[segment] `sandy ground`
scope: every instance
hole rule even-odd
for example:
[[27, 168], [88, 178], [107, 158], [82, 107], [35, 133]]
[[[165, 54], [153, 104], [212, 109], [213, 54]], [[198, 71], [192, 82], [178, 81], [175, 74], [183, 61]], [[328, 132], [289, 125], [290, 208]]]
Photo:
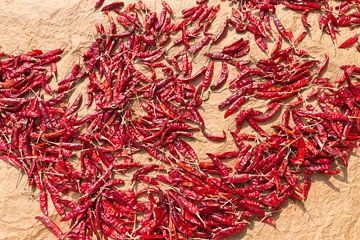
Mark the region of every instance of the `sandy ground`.
[[[4, 52], [21, 53], [35, 48], [49, 50], [61, 47], [66, 50], [62, 60], [58, 64], [60, 78], [68, 72], [73, 64], [79, 62], [80, 55], [92, 40], [95, 31], [94, 24], [105, 19], [100, 12], [94, 12], [93, 6], [95, 1], [79, 0], [54, 0], [50, 1], [38, 0], [2, 0], [0, 11], [1, 20], [0, 29], [0, 47]], [[307, 200], [302, 204], [289, 203], [277, 217], [277, 229], [261, 223], [252, 224], [243, 239], [277, 239], [282, 240], [289, 239], [300, 240], [304, 239], [343, 240], [357, 239], [360, 235], [360, 164], [358, 156], [352, 155], [349, 166], [340, 176], [330, 178], [317, 176]], [[0, 240], [55, 239], [34, 217], [41, 214], [36, 196], [38, 194], [27, 187], [25, 175], [22, 178], [19, 171], [0, 161]], [[345, 63], [360, 65], [360, 55], [354, 48], [347, 50], [335, 50], [329, 36], [321, 36], [317, 23], [317, 16], [313, 15], [309, 21], [314, 24], [310, 35], [299, 45], [306, 49], [316, 58], [322, 59], [324, 53], [328, 53], [331, 59], [326, 77], [334, 78], [339, 75], [338, 66]], [[232, 129], [233, 119], [219, 122], [218, 102], [230, 93], [225, 92], [212, 94], [210, 100], [205, 103], [203, 113], [206, 119], [207, 127], [215, 133], [220, 133], [222, 129]], [[200, 141], [192, 143], [201, 158], [205, 158], [205, 153], [226, 150], [233, 147], [229, 142], [221, 144], [212, 144], [200, 137]], [[280, 11], [278, 15], [286, 27], [294, 32], [295, 37], [301, 33], [303, 29], [298, 15], [291, 12]], [[167, 0], [175, 11], [194, 3], [190, 0], [184, 1]], [[232, 9], [223, 7], [211, 31], [215, 32], [226, 15]], [[258, 59], [266, 57], [253, 42], [251, 46], [251, 55]], [[339, 37], [339, 43], [356, 32], [357, 28], [351, 31], [344, 29]], [[220, 46], [226, 45], [226, 41], [232, 42], [240, 37], [237, 33], [230, 32]], [[154, 1], [148, 6], [159, 11], [161, 7], [160, 1]], [[203, 63], [203, 59], [196, 59], [195, 68]], [[215, 65], [215, 77], [220, 69], [220, 64]], [[236, 74], [233, 70], [229, 79]], [[252, 40], [251, 36], [241, 36]]]

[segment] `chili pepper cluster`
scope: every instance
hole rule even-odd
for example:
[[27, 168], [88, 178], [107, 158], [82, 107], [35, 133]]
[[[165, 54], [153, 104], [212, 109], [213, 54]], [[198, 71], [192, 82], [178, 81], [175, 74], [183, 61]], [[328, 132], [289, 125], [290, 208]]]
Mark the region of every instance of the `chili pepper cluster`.
[[[226, 17], [219, 30], [212, 34], [210, 28], [220, 9], [220, 4], [213, 5], [198, 0], [195, 6], [181, 10], [182, 19], [175, 21], [175, 13], [166, 1], [161, 1], [163, 7], [159, 15], [141, 1], [126, 5], [122, 2], [113, 2], [101, 8], [109, 25], [96, 24], [96, 38], [83, 55], [82, 64], [76, 64], [64, 79], [58, 80], [56, 64], [63, 50], [57, 49], [44, 53], [37, 49], [17, 56], [1, 53], [0, 81], [0, 148], [2, 160], [25, 171], [30, 185], [38, 189], [40, 206], [43, 215], [37, 217], [58, 239], [223, 239], [228, 236], [245, 231], [249, 221], [260, 221], [275, 225], [273, 216], [288, 199], [303, 201], [307, 198], [313, 174], [335, 175], [348, 165], [349, 154], [358, 147], [360, 123], [360, 67], [353, 65], [339, 66], [344, 73], [336, 80], [323, 77], [329, 62], [327, 54], [320, 61], [309, 57], [310, 53], [298, 47], [307, 32], [294, 39], [291, 31], [285, 29], [275, 12], [278, 4], [301, 12], [304, 26], [309, 27], [306, 18], [307, 12], [320, 12], [319, 26], [335, 40], [338, 27], [360, 24], [358, 1], [343, 1], [334, 9], [325, 1], [312, 2], [308, 1], [234, 1], [232, 15]], [[200, 159], [190, 143], [197, 139], [193, 135], [199, 133], [210, 141], [221, 142], [228, 140], [226, 132], [213, 134], [207, 127], [200, 110], [209, 91], [217, 91], [225, 87], [230, 90], [230, 95], [218, 103], [219, 110], [224, 112], [224, 118], [235, 115], [235, 127], [229, 132], [237, 149], [233, 151], [207, 153], [208, 160]], [[216, 51], [210, 49], [222, 42], [227, 31], [252, 33], [259, 48], [268, 54], [268, 58], [258, 60], [245, 58], [250, 50], [250, 41], [242, 37]], [[200, 56], [208, 61], [194, 72], [193, 61]], [[359, 38], [357, 34], [338, 47], [345, 48], [355, 44]], [[74, 89], [86, 82], [86, 92], [75, 96]], [[55, 219], [69, 223], [69, 228], [63, 231], [56, 223]], [[48, 208], [49, 201], [55, 206], [57, 218], [50, 214]], [[274, 38], [274, 48], [270, 51], [265, 42]], [[221, 68], [219, 75], [214, 75], [214, 67], [219, 64]], [[270, 18], [279, 33], [275, 37]], [[96, 8], [100, 8], [105, 1], [96, 1]], [[230, 68], [238, 72], [236, 76], [231, 76]], [[267, 131], [262, 127], [265, 123], [272, 128]], [[87, 114], [83, 114], [82, 108], [88, 108]], [[173, 54], [171, 49], [180, 49]]]

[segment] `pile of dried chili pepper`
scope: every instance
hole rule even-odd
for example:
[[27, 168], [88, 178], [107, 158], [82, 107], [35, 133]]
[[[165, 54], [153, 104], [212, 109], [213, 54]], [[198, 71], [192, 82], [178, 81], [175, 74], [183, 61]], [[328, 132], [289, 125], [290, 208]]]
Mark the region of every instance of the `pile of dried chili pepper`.
[[[232, 16], [227, 16], [219, 29], [214, 31], [211, 26], [220, 9], [220, 4], [212, 5], [203, 0], [198, 0], [194, 6], [182, 10], [180, 20], [169, 4], [162, 0], [162, 9], [159, 14], [151, 10], [141, 1], [127, 5], [122, 2], [115, 2], [102, 6], [105, 1], [96, 1], [96, 8], [101, 8], [108, 21], [108, 25], [97, 24], [95, 39], [84, 53], [82, 64], [75, 64], [65, 79], [57, 79], [56, 63], [63, 51], [58, 49], [44, 53], [38, 49], [16, 56], [1, 53], [0, 70], [0, 159], [25, 171], [30, 185], [38, 189], [40, 206], [43, 216], [36, 217], [59, 239], [220, 239], [245, 231], [250, 220], [276, 224], [272, 217], [288, 200], [305, 201], [310, 188], [313, 174], [335, 175], [341, 172], [340, 167], [347, 166], [350, 153], [358, 147], [360, 124], [360, 67], [352, 65], [339, 66], [343, 73], [337, 80], [323, 77], [329, 62], [329, 57], [320, 60], [312, 59], [307, 51], [298, 47], [306, 32], [295, 39], [291, 31], [285, 29], [274, 10], [281, 6], [301, 12], [303, 23], [307, 28], [306, 14], [313, 11], [321, 14], [319, 20], [320, 27], [335, 40], [339, 27], [360, 24], [358, 1], [344, 1], [338, 6], [332, 7], [325, 1], [232, 1]], [[210, 133], [200, 111], [208, 91], [217, 91], [226, 87], [230, 90], [229, 96], [218, 104], [219, 110], [224, 111], [224, 118], [236, 114], [235, 127], [230, 132]], [[208, 159], [200, 159], [191, 145], [198, 131], [210, 141], [221, 142], [231, 135], [237, 151], [208, 153]], [[232, 43], [213, 51], [230, 31], [253, 33], [256, 44], [269, 56], [259, 60], [246, 58], [250, 50], [250, 41], [241, 37]], [[69, 229], [60, 229], [49, 214], [48, 205], [51, 201], [61, 222], [69, 222]], [[86, 92], [75, 96], [72, 92], [83, 82], [87, 83]], [[345, 48], [355, 44], [358, 39], [357, 34], [338, 47]], [[200, 69], [192, 62], [199, 57], [208, 59]], [[266, 41], [275, 39], [273, 49], [269, 50]], [[216, 65], [222, 68], [218, 76], [213, 73]], [[265, 122], [272, 130], [267, 132], [261, 127]], [[267, 108], [263, 111], [253, 103], [260, 103]], [[82, 108], [88, 108], [87, 115], [79, 114]], [[231, 74], [230, 68], [237, 71], [236, 75]], [[274, 24], [279, 34], [272, 30]]]

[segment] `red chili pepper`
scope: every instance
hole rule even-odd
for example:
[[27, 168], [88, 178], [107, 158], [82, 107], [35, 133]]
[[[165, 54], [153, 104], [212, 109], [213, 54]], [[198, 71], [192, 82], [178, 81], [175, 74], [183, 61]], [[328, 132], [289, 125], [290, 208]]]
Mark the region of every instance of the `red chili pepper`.
[[65, 214], [65, 211], [63, 207], [59, 202], [59, 193], [57, 189], [47, 180], [44, 182], [46, 190], [49, 192], [49, 193], [53, 203], [56, 210], [59, 214], [61, 216]]
[[224, 177], [228, 176], [230, 173], [228, 169], [224, 163], [218, 158], [215, 155], [208, 153], [207, 154], [209, 157], [213, 162], [215, 167], [218, 168], [219, 171], [221, 175], [219, 176], [223, 178]]
[[120, 2], [114, 2], [109, 4], [105, 6], [101, 9], [102, 12], [107, 11], [111, 11], [116, 9], [121, 8], [124, 6], [124, 3], [119, 1]]
[[82, 96], [83, 95], [79, 94], [76, 99], [75, 99], [73, 103], [67, 110], [64, 115], [64, 116], [68, 116], [72, 114], [78, 110], [82, 102]]
[[325, 55], [325, 59], [324, 60], [320, 65], [318, 70], [316, 74], [316, 76], [321, 76], [324, 71], [327, 67], [329, 62], [329, 56], [327, 55]]
[[304, 32], [303, 32], [298, 36], [294, 42], [295, 47], [296, 46], [306, 37], [307, 33], [305, 30]]
[[45, 216], [37, 216], [35, 218], [46, 226], [56, 237], [60, 239], [63, 238], [64, 234], [58, 226], [49, 218]]
[[104, 223], [102, 223], [101, 226], [102, 233], [106, 236], [116, 239], [121, 239], [123, 236], [114, 229]]
[[189, 51], [190, 53], [195, 54], [202, 50], [202, 48], [208, 44], [210, 42], [211, 38], [209, 36], [205, 36], [205, 37], [189, 49]]
[[249, 181], [250, 179], [250, 178], [249, 174], [239, 174], [237, 175], [233, 175], [224, 177], [221, 179], [227, 183], [234, 184], [244, 183]]
[[351, 37], [346, 40], [341, 44], [340, 44], [338, 48], [348, 48], [350, 47], [356, 43], [357, 43], [359, 38], [359, 34], [355, 34], [355, 35]]
[[268, 48], [265, 42], [261, 36], [255, 35], [255, 41], [260, 48], [260, 49], [266, 53], [267, 53], [268, 49]]
[[222, 67], [219, 78], [218, 78], [217, 82], [212, 85], [210, 86], [212, 87], [210, 87], [212, 91], [216, 90], [220, 88], [225, 84], [228, 77], [229, 71], [226, 63], [224, 62], [222, 62]]
[[320, 10], [321, 8], [321, 6], [319, 4], [310, 2], [298, 2], [293, 4], [291, 3], [284, 2], [280, 3], [282, 4], [288, 8], [296, 10], [308, 11], [311, 10]]
[[263, 137], [267, 136], [267, 133], [255, 122], [252, 118], [248, 118], [247, 120], [249, 124], [255, 131], [259, 133], [259, 135]]
[[[328, 55], [322, 62], [306, 59], [306, 50], [295, 48], [307, 33], [302, 33], [296, 40], [275, 15], [276, 4], [251, 2], [244, 6], [254, 11], [245, 13], [235, 8], [216, 34], [208, 33], [209, 28], [220, 9], [220, 4], [209, 6], [200, 1], [201, 5], [182, 10], [184, 20], [175, 25], [171, 16], [174, 12], [164, 0], [161, 14], [153, 13], [141, 0], [120, 10], [123, 4], [104, 6], [116, 14], [117, 21], [127, 30], [119, 32], [111, 16], [107, 12], [108, 27], [96, 23], [97, 36], [83, 56], [83, 63], [74, 65], [70, 74], [58, 83], [59, 87], [53, 91], [50, 87], [51, 76], [56, 77], [57, 70], [55, 61], [60, 60], [61, 48], [45, 53], [36, 49], [28, 53], [15, 56], [1, 52], [1, 80], [0, 87], [1, 128], [0, 143], [1, 159], [25, 171], [29, 179], [29, 184], [40, 189], [40, 208], [47, 215], [47, 197], [51, 199], [58, 214], [73, 226], [65, 235], [46, 218], [42, 219], [55, 235], [63, 238], [86, 239], [90, 236], [119, 239], [130, 237], [149, 239], [161, 237], [170, 239], [187, 238], [223, 238], [234, 232], [241, 231], [245, 224], [237, 219], [257, 220], [275, 224], [268, 213], [279, 210], [288, 198], [301, 201], [307, 197], [313, 172], [328, 175], [338, 174], [340, 170], [335, 159], [340, 160], [339, 164], [347, 166], [347, 158], [359, 139], [360, 114], [358, 110], [359, 92], [356, 80], [360, 68], [354, 65], [344, 65], [339, 68], [345, 72], [334, 82], [343, 86], [336, 90], [330, 78], [321, 78], [329, 62]], [[203, 90], [219, 88], [225, 84], [230, 69], [228, 63], [240, 71], [229, 84], [231, 95], [220, 101], [219, 109], [226, 109], [225, 117], [241, 108], [236, 119], [236, 129], [231, 132], [237, 150], [207, 154], [212, 161], [198, 159], [197, 153], [188, 142], [195, 138], [194, 131], [201, 131], [204, 137], [212, 141], [226, 141], [225, 131], [220, 137], [211, 135], [199, 110], [203, 105]], [[241, 38], [217, 51], [209, 51], [204, 55], [223, 63], [217, 83], [210, 84], [215, 65], [213, 60], [191, 77], [192, 61], [196, 61], [195, 54], [201, 51], [212, 38], [215, 45], [225, 36], [228, 26], [239, 32], [250, 31], [261, 49], [267, 53], [266, 42], [271, 35], [270, 15], [274, 17], [274, 22], [280, 33], [268, 60], [236, 60], [250, 52], [250, 41]], [[319, 25], [321, 30], [330, 35], [334, 42], [340, 27], [360, 24], [360, 14], [349, 10], [355, 5], [344, 2], [334, 9], [344, 15], [335, 16], [328, 3], [284, 1], [283, 5], [301, 11], [303, 24], [309, 28], [305, 14], [311, 11], [320, 12]], [[83, 79], [90, 80], [86, 89], [89, 105], [96, 111], [88, 116], [80, 112], [82, 98], [79, 94], [73, 103], [66, 104], [69, 94]], [[167, 43], [172, 41], [171, 34], [181, 30], [181, 38], [174, 41], [174, 45], [183, 44], [192, 55], [191, 59], [184, 49], [171, 57]], [[282, 101], [288, 102], [280, 123], [272, 124], [273, 132], [266, 132], [259, 123], [276, 117], [283, 105]], [[137, 153], [144, 154], [169, 165], [167, 169], [151, 163], [144, 166], [133, 159]], [[244, 104], [247, 99], [263, 98], [268, 101], [267, 110], [262, 112]], [[110, 178], [114, 172], [132, 176], [138, 191], [118, 189], [131, 178]], [[245, 121], [260, 135], [240, 132]], [[305, 99], [315, 99], [319, 108], [309, 103], [300, 95], [308, 90], [312, 91]], [[281, 49], [282, 38], [288, 39], [292, 46]], [[229, 159], [237, 160], [234, 169], [226, 164]], [[154, 177], [146, 174], [156, 171], [168, 170]], [[41, 90], [54, 96], [45, 101]], [[195, 83], [204, 72], [204, 78], [200, 84]], [[142, 68], [150, 70], [148, 76], [141, 72]], [[73, 160], [78, 155], [79, 167]], [[199, 41], [192, 45], [191, 41], [198, 37]], [[197, 124], [198, 128], [190, 127], [189, 123]], [[76, 201], [70, 193], [77, 195]]]
[[285, 38], [291, 42], [294, 42], [294, 40], [291, 32], [287, 32], [281, 22], [278, 17], [274, 14], [273, 16], [273, 20], [276, 27], [281, 35]]
[[220, 28], [220, 29], [213, 39], [212, 38], [212, 43], [214, 44], [220, 41], [221, 38], [225, 35], [228, 25], [228, 19], [227, 17], [223, 24]]
[[245, 223], [238, 223], [236, 226], [232, 227], [230, 227], [224, 228], [215, 233], [212, 237], [212, 239], [217, 240], [223, 239], [227, 237], [241, 232], [245, 229], [246, 225]]
[[220, 60], [231, 60], [232, 58], [231, 56], [223, 53], [217, 52], [212, 53], [208, 52], [207, 52], [203, 54], [211, 59]]
[[252, 117], [252, 119], [258, 122], [263, 122], [268, 120], [274, 116], [277, 112], [281, 110], [282, 105], [279, 103], [271, 103], [273, 104], [269, 104], [269, 111], [263, 115], [261, 116], [256, 116]]
[[218, 105], [218, 107], [221, 111], [222, 110], [230, 106], [231, 105], [244, 94], [248, 91], [249, 88], [245, 86], [241, 88], [233, 94], [231, 95]]
[[195, 22], [203, 13], [205, 9], [203, 8], [205, 7], [200, 6], [194, 13], [191, 17], [190, 20], [191, 23]]
[[47, 216], [48, 216], [48, 211], [47, 196], [46, 191], [41, 191], [39, 195], [40, 208], [44, 215]]
[[224, 115], [224, 118], [226, 118], [238, 110], [241, 106], [247, 102], [247, 98], [243, 97], [239, 97], [241, 98], [236, 99], [230, 106], [226, 111]]
[[145, 166], [141, 168], [134, 172], [132, 178], [131, 182], [134, 183], [132, 182], [136, 181], [137, 177], [140, 175], [146, 174], [154, 170], [159, 168], [160, 166], [156, 164], [152, 164]]
[[240, 38], [240, 39], [231, 44], [224, 47], [222, 51], [223, 53], [230, 54], [238, 52], [236, 51], [240, 51], [244, 48], [248, 47], [250, 43], [249, 40], [245, 40], [242, 38]]
[[212, 75], [213, 75], [214, 65], [214, 61], [210, 60], [210, 61], [207, 66], [206, 69], [204, 77], [201, 83], [201, 89], [205, 89], [204, 90], [208, 89], [211, 83]]
[[105, 0], [97, 0], [95, 4], [95, 8], [98, 8], [102, 6]]
[[163, 6], [167, 11], [170, 15], [173, 14], [173, 10], [172, 9], [169, 5], [165, 0], [161, 0], [161, 2]]

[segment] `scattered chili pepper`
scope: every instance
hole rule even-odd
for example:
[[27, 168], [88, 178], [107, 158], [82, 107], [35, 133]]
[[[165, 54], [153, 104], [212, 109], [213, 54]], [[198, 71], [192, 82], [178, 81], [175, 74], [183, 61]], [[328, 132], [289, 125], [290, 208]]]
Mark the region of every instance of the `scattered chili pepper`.
[[112, 3], [111, 3], [103, 7], [102, 7], [101, 11], [112, 11], [112, 10], [120, 8], [124, 6], [124, 3], [122, 2], [114, 2]]
[[358, 43], [359, 35], [360, 34], [355, 34], [355, 35], [351, 37], [346, 40], [341, 44], [340, 44], [338, 48], [348, 48], [355, 44], [357, 41]]
[[215, 83], [210, 87], [212, 91], [216, 90], [220, 88], [225, 84], [228, 77], [229, 72], [227, 64], [224, 62], [222, 62], [222, 66], [221, 70], [220, 75], [216, 83]]
[[[103, 7], [101, 11], [116, 13], [117, 24], [107, 13], [109, 28], [101, 24], [96, 25], [97, 36], [84, 54], [81, 64], [75, 64], [66, 78], [58, 82], [59, 87], [53, 90], [48, 86], [57, 73], [56, 62], [63, 50], [57, 49], [44, 53], [38, 49], [16, 56], [0, 52], [0, 106], [1, 112], [0, 159], [22, 170], [28, 175], [30, 185], [39, 189], [40, 208], [44, 215], [48, 215], [48, 201], [51, 201], [63, 221], [70, 221], [73, 227], [66, 235], [47, 217], [36, 217], [59, 238], [86, 239], [90, 236], [123, 239], [130, 236], [143, 239], [168, 238], [206, 238], [221, 239], [244, 230], [251, 219], [274, 224], [272, 212], [279, 209], [289, 197], [302, 202], [307, 197], [313, 174], [335, 175], [340, 172], [339, 165], [347, 166], [349, 156], [359, 140], [360, 121], [358, 76], [360, 68], [354, 65], [340, 66], [344, 73], [335, 81], [338, 86], [333, 86], [330, 79], [321, 77], [330, 62], [327, 54], [322, 62], [309, 59], [306, 51], [297, 47], [307, 34], [303, 31], [295, 41], [291, 31], [287, 31], [275, 14], [278, 4], [300, 12], [304, 26], [309, 29], [306, 16], [312, 12], [319, 13], [319, 26], [334, 42], [341, 26], [355, 26], [360, 24], [358, 12], [349, 11], [352, 4], [341, 4], [338, 8], [340, 15], [335, 15], [327, 2], [289, 1], [252, 2], [248, 12], [241, 8], [233, 10], [216, 34], [210, 34], [210, 27], [220, 9], [220, 4], [211, 6], [199, 0], [196, 6], [182, 10], [183, 21], [173, 24], [174, 11], [165, 1], [161, 1], [163, 8], [159, 14], [146, 7], [142, 1], [124, 6], [124, 2], [115, 2]], [[212, 91], [221, 88], [231, 74], [228, 63], [240, 72], [229, 84], [231, 95], [218, 103], [219, 110], [225, 110], [225, 118], [239, 110], [231, 134], [237, 150], [207, 154], [211, 161], [200, 159], [188, 141], [195, 139], [194, 132], [198, 131], [210, 141], [226, 141], [226, 132], [219, 136], [210, 134], [199, 110], [206, 99], [203, 92], [210, 87]], [[209, 62], [191, 76], [197, 54], [212, 40], [211, 48], [224, 38], [228, 29], [233, 28], [238, 32], [251, 32], [262, 51], [269, 52], [267, 44], [274, 36], [269, 22], [271, 16], [280, 34], [268, 58], [259, 60], [237, 60], [250, 52], [250, 41], [241, 38], [219, 50], [205, 50]], [[66, 102], [81, 81], [87, 82], [88, 107], [93, 107], [94, 114], [81, 114], [82, 94], [78, 95], [71, 105]], [[262, 128], [262, 123], [281, 115], [281, 122], [272, 124], [268, 132]], [[221, 70], [217, 82], [212, 84], [214, 65], [221, 60]], [[181, 34], [181, 38], [174, 41], [175, 46], [185, 48], [172, 55], [172, 35]], [[267, 111], [259, 111], [252, 101], [263, 98]], [[359, 39], [357, 34], [339, 46], [348, 48]], [[246, 121], [255, 133], [243, 133], [241, 128]], [[119, 185], [135, 183], [137, 188], [121, 189]], [[290, 47], [281, 48], [282, 37], [290, 41]], [[139, 162], [137, 153], [141, 154], [150, 162], [145, 164]], [[223, 160], [237, 160], [234, 169]], [[317, 101], [319, 108], [309, 104], [308, 99]], [[95, 1], [96, 9], [103, 5], [103, 1]], [[149, 75], [141, 72], [142, 67], [149, 70]], [[162, 171], [161, 175], [153, 176], [153, 171]], [[126, 30], [119, 30], [116, 24], [122, 25]], [[309, 89], [311, 94], [303, 95]]]

